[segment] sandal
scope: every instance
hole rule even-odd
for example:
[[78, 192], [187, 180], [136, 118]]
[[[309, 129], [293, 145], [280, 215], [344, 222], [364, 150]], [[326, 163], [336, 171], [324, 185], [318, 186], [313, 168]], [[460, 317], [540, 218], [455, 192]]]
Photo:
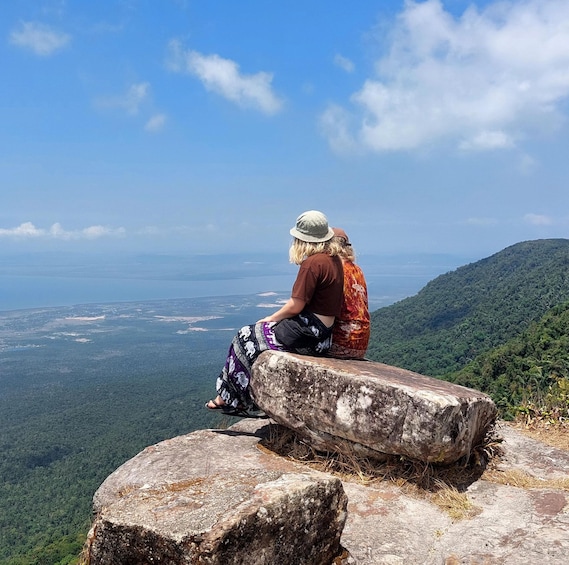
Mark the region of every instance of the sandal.
[[[229, 405], [216, 402], [217, 399], [211, 399], [204, 404], [206, 408], [213, 411], [217, 410], [221, 411], [224, 415], [245, 418], [268, 418], [269, 416], [257, 406], [253, 405], [249, 410], [241, 406], [233, 407]], [[210, 406], [211, 403], [215, 406]]]
[[[216, 403], [216, 399], [211, 399], [205, 403], [205, 407], [210, 410], [224, 410], [230, 407], [225, 404], [221, 404], [217, 402]], [[215, 406], [210, 406], [210, 403], [214, 405]]]
[[237, 417], [244, 418], [252, 418], [265, 419], [269, 417], [265, 412], [256, 407], [251, 408], [251, 411], [245, 408], [241, 407], [231, 408], [233, 407], [228, 407], [222, 411], [224, 415]]

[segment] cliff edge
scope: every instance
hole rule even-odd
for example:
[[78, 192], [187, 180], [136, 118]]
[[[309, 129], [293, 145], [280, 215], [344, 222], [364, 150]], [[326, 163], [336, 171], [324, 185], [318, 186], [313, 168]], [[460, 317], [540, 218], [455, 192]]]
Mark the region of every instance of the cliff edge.
[[[488, 466], [478, 465], [476, 474], [464, 458], [449, 465], [433, 465], [426, 456], [416, 468], [427, 474], [441, 468], [454, 474], [455, 480], [439, 490], [450, 498], [448, 503], [418, 489], [404, 472], [397, 479], [371, 480], [363, 473], [327, 473], [278, 449], [282, 430], [291, 431], [272, 420], [241, 420], [227, 429], [202, 430], [148, 447], [109, 476], [94, 495], [95, 520], [88, 539], [87, 558], [91, 565], [155, 563], [229, 565], [332, 565], [375, 564], [460, 565], [565, 565], [569, 551], [569, 452], [547, 446], [524, 435], [502, 421], [494, 429], [495, 455]], [[452, 444], [461, 447], [478, 418], [472, 414], [488, 414], [488, 400], [471, 389], [437, 389], [440, 385], [421, 381], [429, 389], [400, 382], [395, 389], [381, 380], [394, 369], [382, 365], [376, 384], [385, 401], [400, 397], [402, 424], [394, 429], [405, 429], [405, 422], [417, 422], [415, 394], [420, 395], [422, 408], [431, 406], [430, 415], [440, 414], [441, 423], [458, 432], [451, 435]], [[337, 442], [346, 413], [336, 411], [325, 429], [312, 425], [308, 435], [302, 425], [296, 441], [311, 452], [310, 438]], [[357, 376], [357, 385], [337, 395], [341, 406], [354, 405], [359, 418], [374, 413], [374, 406], [361, 398], [369, 396], [370, 383]], [[335, 381], [335, 375], [314, 372], [313, 359], [298, 359], [305, 376], [308, 371], [321, 376], [310, 384], [313, 394], [317, 383]], [[263, 378], [279, 378], [276, 366], [291, 357], [266, 357]], [[400, 434], [411, 446], [422, 440], [421, 426], [412, 426], [413, 433]], [[319, 366], [342, 372], [347, 366], [327, 361]], [[401, 454], [390, 453], [390, 462], [409, 463]], [[278, 405], [267, 400], [267, 407], [277, 415]], [[357, 365], [359, 371], [370, 372], [370, 366]], [[323, 411], [326, 403], [322, 402], [317, 410]], [[431, 484], [438, 482], [433, 473]]]

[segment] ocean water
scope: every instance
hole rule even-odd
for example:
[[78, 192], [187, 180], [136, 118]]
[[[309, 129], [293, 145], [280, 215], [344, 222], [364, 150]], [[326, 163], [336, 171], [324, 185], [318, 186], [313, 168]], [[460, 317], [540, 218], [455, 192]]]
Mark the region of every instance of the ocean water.
[[283, 291], [291, 287], [292, 281], [290, 276], [271, 276], [267, 277], [196, 281], [162, 280], [149, 280], [137, 278], [100, 278], [44, 276], [0, 276], [0, 311], [46, 307], [69, 306], [80, 304], [159, 300], [183, 298], [196, 298], [200, 297], [255, 294], [270, 291]]
[[[296, 273], [294, 266], [284, 264], [281, 258], [255, 262], [226, 257], [185, 260], [174, 257], [165, 260], [152, 257], [131, 264], [102, 262], [92, 262], [86, 266], [71, 260], [66, 264], [59, 263], [41, 255], [39, 262], [35, 256], [31, 259], [3, 261], [0, 267], [0, 311], [97, 303], [127, 302], [256, 294], [266, 292], [290, 292]], [[383, 307], [415, 294], [431, 280], [461, 264], [459, 259], [442, 261], [427, 258], [421, 261], [398, 260], [369, 257], [359, 262], [365, 273], [371, 310]]]
[[[255, 294], [267, 292], [289, 292], [294, 281], [293, 277], [281, 275], [264, 277], [198, 281], [179, 281], [112, 278], [59, 277], [53, 276], [0, 276], [0, 311], [18, 310], [45, 307], [72, 306], [80, 304], [143, 301]], [[428, 275], [371, 275], [367, 277], [370, 309], [374, 310], [415, 294], [431, 279]]]

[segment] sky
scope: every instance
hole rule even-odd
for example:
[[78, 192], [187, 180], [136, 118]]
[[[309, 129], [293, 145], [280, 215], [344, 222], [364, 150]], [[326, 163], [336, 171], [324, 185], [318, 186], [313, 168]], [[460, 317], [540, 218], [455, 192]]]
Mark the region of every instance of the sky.
[[208, 0], [13, 0], [3, 3], [0, 24], [0, 63], [3, 73], [0, 90], [0, 250], [12, 253], [39, 251], [71, 252], [234, 253], [288, 250], [291, 228], [300, 212], [313, 209], [324, 211], [331, 225], [345, 228], [359, 254], [454, 253], [481, 259], [523, 240], [569, 237], [569, 2], [565, 0], [468, 1], [458, 0], [299, 1]]

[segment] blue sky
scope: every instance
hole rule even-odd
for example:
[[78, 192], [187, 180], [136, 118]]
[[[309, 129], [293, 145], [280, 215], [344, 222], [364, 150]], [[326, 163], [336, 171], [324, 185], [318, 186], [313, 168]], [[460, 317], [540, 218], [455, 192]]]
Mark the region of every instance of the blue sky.
[[294, 1], [123, 0], [88, 2], [65, 0], [14, 0], [3, 5], [0, 27], [0, 62], [4, 73], [0, 93], [0, 249], [11, 252], [43, 250], [92, 252], [108, 250], [203, 253], [287, 250], [290, 239], [288, 231], [301, 211], [317, 208], [349, 233], [359, 253], [453, 253], [482, 258], [522, 240], [569, 236], [569, 123], [569, 4], [568, 0], [464, 1]]

